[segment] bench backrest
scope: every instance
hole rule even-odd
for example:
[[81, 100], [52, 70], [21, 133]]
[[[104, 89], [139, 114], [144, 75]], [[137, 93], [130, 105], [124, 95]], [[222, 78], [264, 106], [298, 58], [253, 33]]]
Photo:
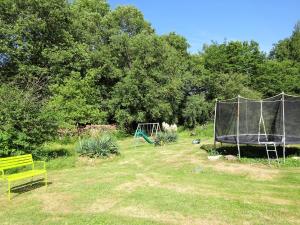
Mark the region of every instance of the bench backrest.
[[26, 155], [14, 156], [12, 157], [0, 158], [0, 170], [12, 169], [13, 168], [21, 167], [33, 164], [32, 154], [27, 154]]

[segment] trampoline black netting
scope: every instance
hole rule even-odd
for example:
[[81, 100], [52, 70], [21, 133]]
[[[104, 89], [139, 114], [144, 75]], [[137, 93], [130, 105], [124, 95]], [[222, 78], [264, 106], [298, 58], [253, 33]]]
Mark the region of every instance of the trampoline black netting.
[[294, 144], [300, 144], [300, 97], [287, 95], [283, 93], [273, 97], [261, 100], [253, 100], [240, 97], [228, 100], [218, 101], [216, 103], [215, 120], [215, 141], [225, 143], [248, 144], [258, 144], [273, 143], [277, 145]]

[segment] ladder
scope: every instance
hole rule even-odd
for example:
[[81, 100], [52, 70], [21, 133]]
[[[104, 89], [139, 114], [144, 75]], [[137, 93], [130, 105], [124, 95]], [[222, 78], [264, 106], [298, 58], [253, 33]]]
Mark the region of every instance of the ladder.
[[[258, 143], [263, 144], [264, 144], [266, 149], [268, 160], [269, 165], [271, 165], [270, 160], [269, 152], [275, 152], [276, 156], [276, 158], [278, 166], [279, 166], [279, 162], [278, 155], [277, 151], [276, 144], [277, 143], [268, 141], [268, 136], [267, 134], [265, 125], [263, 115], [263, 108], [262, 101], [260, 101], [260, 117], [259, 124], [258, 139]], [[261, 136], [262, 135], [266, 136], [265, 137], [265, 140], [263, 141], [260, 140]], [[261, 125], [262, 125], [264, 133], [264, 135], [261, 131]], [[272, 147], [273, 145], [273, 148], [268, 148], [268, 146]]]
[[[267, 151], [268, 162], [270, 166], [270, 161], [269, 152], [275, 152], [276, 156], [276, 158], [278, 166], [279, 166], [279, 161], [277, 151], [276, 144], [273, 142], [267, 142], [266, 144], [265, 142], [266, 153]], [[273, 146], [274, 148], [272, 149], [268, 148], [268, 146]]]

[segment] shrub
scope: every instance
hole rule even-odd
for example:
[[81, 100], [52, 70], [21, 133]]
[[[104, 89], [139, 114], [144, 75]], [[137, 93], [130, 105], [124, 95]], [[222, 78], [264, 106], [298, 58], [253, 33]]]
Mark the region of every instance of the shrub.
[[167, 143], [176, 142], [178, 138], [178, 137], [177, 133], [173, 132], [159, 132], [156, 137], [154, 142], [156, 146], [157, 145], [163, 145]]
[[97, 96], [96, 93], [95, 87], [92, 86], [93, 81], [93, 77], [89, 76], [82, 78], [79, 73], [73, 73], [66, 78], [63, 83], [59, 85], [55, 84], [49, 87], [52, 95], [47, 105], [47, 110], [55, 112], [57, 119], [61, 128], [70, 128], [78, 123], [83, 124], [100, 124], [106, 121], [106, 112], [101, 111], [97, 97], [91, 99], [91, 96]]
[[36, 157], [42, 152], [41, 145], [45, 142], [55, 137], [57, 129], [57, 124], [53, 115], [46, 111], [44, 107], [44, 102], [33, 95], [34, 91], [23, 91], [14, 86], [6, 85], [2, 85], [0, 88], [0, 157], [30, 153]]
[[116, 142], [116, 139], [112, 136], [108, 134], [104, 134], [104, 135], [93, 137], [86, 138], [80, 141], [77, 148], [77, 152], [82, 156], [87, 156], [92, 158], [97, 157], [110, 156], [108, 155], [115, 154], [119, 154], [119, 148]]
[[208, 120], [210, 118], [213, 107], [213, 104], [210, 103], [205, 100], [205, 96], [202, 94], [200, 95], [196, 95], [188, 96], [185, 104], [185, 108], [183, 110], [182, 114], [184, 121], [184, 125], [189, 128], [193, 128], [198, 124], [202, 124]]

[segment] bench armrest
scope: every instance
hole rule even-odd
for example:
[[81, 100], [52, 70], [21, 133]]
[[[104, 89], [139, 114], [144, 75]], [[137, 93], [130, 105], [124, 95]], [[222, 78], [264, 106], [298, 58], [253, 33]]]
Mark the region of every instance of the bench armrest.
[[34, 161], [34, 165], [35, 167], [36, 163], [41, 164], [43, 164], [43, 169], [47, 170], [46, 169], [46, 162], [44, 161]]

